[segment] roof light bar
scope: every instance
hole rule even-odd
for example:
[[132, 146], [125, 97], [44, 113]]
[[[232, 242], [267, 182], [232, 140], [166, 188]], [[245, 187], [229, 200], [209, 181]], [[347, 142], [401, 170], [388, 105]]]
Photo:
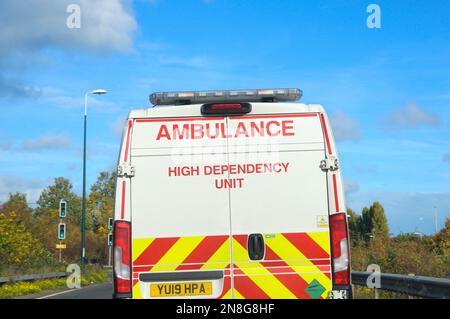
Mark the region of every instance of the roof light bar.
[[260, 89], [238, 90], [199, 91], [166, 92], [158, 92], [150, 94], [150, 102], [154, 105], [174, 105], [193, 104], [212, 103], [223, 102], [228, 103], [239, 102], [272, 102], [295, 101], [299, 100], [302, 95], [302, 90], [295, 88], [283, 88], [281, 89]]

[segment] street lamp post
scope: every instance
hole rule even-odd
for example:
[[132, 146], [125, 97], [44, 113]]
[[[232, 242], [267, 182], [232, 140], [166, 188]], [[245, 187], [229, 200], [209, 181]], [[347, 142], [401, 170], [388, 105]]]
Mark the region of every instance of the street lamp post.
[[98, 89], [90, 92], [85, 93], [84, 106], [84, 132], [83, 137], [84, 135], [83, 150], [83, 175], [82, 198], [82, 211], [81, 240], [81, 257], [80, 262], [82, 266], [85, 262], [85, 227], [86, 205], [86, 148], [87, 126], [87, 114], [88, 94], [96, 94], [98, 95], [107, 93], [107, 90]]

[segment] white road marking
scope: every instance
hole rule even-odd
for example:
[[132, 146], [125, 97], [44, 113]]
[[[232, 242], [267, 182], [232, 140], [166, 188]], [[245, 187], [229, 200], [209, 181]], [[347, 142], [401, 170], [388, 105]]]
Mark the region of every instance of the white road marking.
[[35, 299], [44, 299], [59, 295], [64, 294], [70, 292], [81, 290], [86, 288], [88, 287], [82, 287], [84, 288], [72, 289], [71, 289], [60, 292], [48, 295], [37, 298]]

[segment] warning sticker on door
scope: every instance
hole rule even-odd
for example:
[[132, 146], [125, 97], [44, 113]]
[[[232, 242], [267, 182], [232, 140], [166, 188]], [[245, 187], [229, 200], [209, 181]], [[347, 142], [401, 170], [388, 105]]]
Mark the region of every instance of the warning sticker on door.
[[323, 293], [326, 289], [325, 287], [320, 284], [320, 282], [315, 279], [305, 288], [305, 292], [313, 299], [318, 299]]
[[319, 228], [327, 228], [328, 226], [328, 216], [326, 215], [320, 215], [316, 216], [316, 226]]

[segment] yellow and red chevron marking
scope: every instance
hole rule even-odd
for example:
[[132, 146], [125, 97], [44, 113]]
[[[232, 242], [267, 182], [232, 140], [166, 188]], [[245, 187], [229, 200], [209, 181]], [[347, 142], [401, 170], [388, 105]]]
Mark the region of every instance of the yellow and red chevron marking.
[[[310, 298], [305, 289], [313, 280], [317, 280], [325, 289], [320, 298], [325, 298], [331, 288], [330, 244], [328, 231], [312, 233], [264, 234], [266, 247], [264, 260], [258, 261], [249, 261], [247, 249], [247, 235], [234, 235], [232, 240], [233, 260], [232, 272], [230, 265], [230, 240], [228, 235], [216, 236], [199, 236], [160, 238], [133, 239], [133, 298], [141, 297], [138, 274], [142, 272], [216, 269], [224, 271], [224, 286], [221, 296], [223, 298], [255, 298]], [[231, 291], [231, 275], [234, 279], [234, 291]]]
[[228, 234], [221, 236], [202, 236], [178, 237], [149, 239], [133, 239], [133, 272], [162, 271], [188, 270], [190, 269], [224, 269], [230, 264]]
[[264, 234], [265, 240], [265, 259], [257, 262], [248, 260], [247, 243], [248, 235], [237, 235], [233, 236], [234, 289], [240, 293], [244, 298], [296, 298], [307, 299], [312, 298], [306, 293], [305, 289], [315, 278], [325, 289], [320, 298], [326, 298], [331, 288], [331, 278], [329, 232], [314, 233]]

